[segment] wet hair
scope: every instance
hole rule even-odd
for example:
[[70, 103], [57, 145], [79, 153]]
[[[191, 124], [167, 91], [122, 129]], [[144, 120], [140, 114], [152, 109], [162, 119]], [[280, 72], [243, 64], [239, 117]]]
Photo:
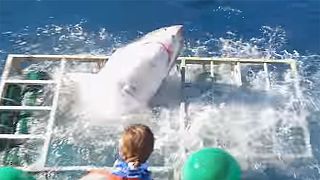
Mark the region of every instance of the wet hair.
[[120, 141], [120, 155], [123, 159], [125, 161], [128, 163], [132, 163], [136, 167], [140, 166], [143, 163], [145, 163], [151, 154], [154, 148], [154, 136], [151, 130], [148, 126], [141, 124], [134, 124], [127, 127], [122, 134]]

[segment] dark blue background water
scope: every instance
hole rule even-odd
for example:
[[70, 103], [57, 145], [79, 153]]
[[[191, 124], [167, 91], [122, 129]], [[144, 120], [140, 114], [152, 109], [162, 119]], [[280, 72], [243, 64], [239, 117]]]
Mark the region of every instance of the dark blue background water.
[[[184, 24], [187, 38], [206, 38], [209, 33], [211, 38], [223, 37], [229, 31], [236, 33], [239, 38], [248, 39], [261, 36], [261, 30], [262, 26], [281, 27], [286, 33], [286, 41], [283, 45], [282, 49], [289, 51], [297, 50], [300, 54], [308, 56], [299, 58], [304, 64], [302, 75], [305, 79], [306, 92], [310, 93], [310, 98], [320, 103], [319, 96], [320, 81], [319, 77], [319, 56], [309, 56], [320, 54], [320, 0], [314, 0], [225, 0], [171, 0], [129, 1], [120, 0], [116, 1], [104, 0], [82, 1], [70, 0], [63, 1], [43, 0], [36, 1], [18, 0], [0, 0], [0, 53], [1, 65], [8, 53], [28, 53], [20, 46], [27, 46], [34, 43], [43, 46], [47, 46], [46, 51], [53, 43], [47, 43], [44, 38], [37, 40], [36, 29], [50, 24], [61, 25], [76, 24], [84, 20], [87, 22], [82, 25], [88, 32], [96, 32], [103, 27], [113, 34], [120, 34], [124, 32], [129, 39], [135, 37], [138, 31], [147, 32], [165, 25], [178, 24]], [[315, 108], [311, 110], [310, 122], [311, 140], [315, 150], [319, 148], [319, 116], [315, 112], [320, 110]], [[268, 169], [264, 175], [268, 174], [266, 179], [294, 179], [293, 175], [288, 176], [280, 173], [273, 169]], [[315, 169], [307, 169], [305, 174], [310, 174], [309, 179], [315, 179], [320, 178]], [[25, 40], [29, 44], [17, 46], [17, 39]], [[315, 151], [315, 155], [320, 159], [320, 152]], [[40, 49], [39, 53], [49, 53]], [[27, 32], [32, 35], [22, 34]], [[306, 175], [300, 177], [308, 177]]]
[[[165, 25], [176, 24], [184, 24], [190, 29], [195, 29], [204, 34], [208, 32], [212, 34], [216, 37], [220, 37], [228, 31], [233, 31], [245, 38], [255, 37], [259, 33], [259, 29], [263, 26], [269, 26], [273, 27], [280, 26], [286, 31], [287, 43], [285, 49], [290, 50], [294, 49], [302, 53], [320, 53], [320, 1], [316, 0], [265, 0], [261, 1], [251, 0], [170, 0], [154, 0], [146, 1], [140, 0], [136, 1], [130, 0], [125, 1], [99, 0], [88, 1], [84, 0], [79, 1], [73, 0], [60, 1], [48, 0], [35, 1], [23, 0], [0, 0], [0, 32], [13, 31], [18, 31], [27, 26], [31, 27], [38, 27], [49, 23], [58, 24], [65, 24], [76, 23], [83, 19], [87, 21], [88, 28], [94, 30], [105, 26], [109, 31], [114, 32], [124, 31], [131, 32], [141, 31], [146, 32]], [[218, 6], [223, 7], [228, 7], [241, 11], [241, 13], [237, 13], [230, 11], [217, 10]], [[7, 49], [9, 44], [1, 37], [1, 49]]]

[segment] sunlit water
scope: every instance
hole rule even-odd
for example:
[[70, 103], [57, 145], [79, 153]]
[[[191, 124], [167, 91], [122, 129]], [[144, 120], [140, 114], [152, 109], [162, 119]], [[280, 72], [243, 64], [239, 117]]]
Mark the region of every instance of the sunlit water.
[[[318, 139], [320, 130], [319, 117], [320, 99], [318, 90], [320, 86], [319, 55], [302, 55], [297, 51], [290, 51], [283, 48], [286, 43], [286, 31], [280, 27], [261, 26], [256, 36], [243, 40], [240, 34], [228, 31], [222, 37], [215, 37], [211, 34], [199, 34], [194, 28], [186, 29], [186, 35], [185, 47], [181, 55], [186, 56], [214, 56], [256, 58], [263, 57], [279, 59], [288, 58], [298, 59], [299, 71], [299, 86], [295, 87], [288, 67], [273, 65], [269, 67], [271, 84], [270, 89], [266, 89], [265, 76], [263, 72], [263, 67], [249, 66], [242, 67], [242, 79], [245, 84], [241, 87], [237, 86], [233, 80], [228, 65], [215, 68], [216, 78], [213, 84], [198, 77], [203, 67], [192, 66], [187, 68], [187, 82], [193, 82], [192, 86], [186, 88], [185, 92], [189, 105], [189, 119], [186, 130], [181, 128], [179, 113], [180, 84], [180, 76], [177, 70], [173, 69], [170, 75], [163, 85], [151, 104], [150, 112], [134, 117], [128, 117], [120, 123], [107, 122], [101, 127], [92, 126], [94, 119], [87, 119], [67, 107], [72, 104], [73, 82], [67, 75], [64, 79], [55, 128], [47, 165], [54, 166], [88, 165], [111, 166], [117, 155], [117, 142], [118, 136], [124, 126], [130, 122], [142, 122], [151, 126], [156, 136], [156, 147], [150, 161], [153, 166], [172, 166], [178, 169], [188, 153], [204, 147], [224, 147], [238, 158], [245, 172], [246, 179], [309, 179], [315, 180], [320, 178], [320, 172], [318, 162], [320, 155], [319, 149], [320, 143]], [[86, 26], [86, 21], [75, 24], [60, 25], [50, 24], [34, 28], [26, 28], [20, 32], [1, 32], [3, 36], [11, 41], [13, 52], [26, 54], [82, 54], [107, 55], [117, 48], [144, 34], [140, 31], [134, 35], [124, 32], [115, 34], [102, 27], [97, 31], [87, 31]], [[283, 156], [290, 154], [296, 155], [304, 151], [299, 140], [299, 130], [292, 130], [296, 127], [302, 127], [308, 129], [310, 133], [313, 157], [307, 161], [296, 159], [289, 161], [283, 160]], [[74, 64], [67, 67], [67, 72], [86, 71], [90, 65], [80, 65]], [[50, 70], [54, 78], [55, 64], [49, 63], [31, 68]], [[214, 12], [227, 12], [233, 14], [241, 14], [240, 10], [219, 7]], [[52, 175], [51, 179], [58, 179], [62, 176], [71, 179], [78, 177], [79, 173]], [[32, 133], [42, 133], [44, 122], [36, 122], [37, 128], [31, 129]], [[156, 174], [156, 179], [164, 179], [168, 176]], [[1, 53], [3, 58], [9, 51], [2, 48]], [[266, 154], [268, 158], [261, 158]], [[197, 36], [192, 35], [197, 32]]]

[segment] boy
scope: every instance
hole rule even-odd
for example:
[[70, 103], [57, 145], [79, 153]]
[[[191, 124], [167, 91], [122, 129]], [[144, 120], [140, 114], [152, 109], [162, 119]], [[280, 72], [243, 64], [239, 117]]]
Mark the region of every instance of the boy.
[[154, 145], [154, 136], [152, 132], [148, 126], [140, 124], [134, 124], [127, 127], [123, 133], [120, 139], [119, 146], [119, 155], [121, 159], [116, 160], [114, 167], [117, 169], [112, 172], [113, 175], [129, 178], [137, 178], [143, 180], [151, 180], [151, 174], [148, 170], [148, 165], [145, 163], [153, 151]]
[[82, 179], [85, 180], [92, 178], [100, 178], [108, 180], [152, 180], [150, 171], [148, 171], [148, 166], [146, 162], [149, 157], [153, 151], [154, 145], [154, 136], [151, 130], [148, 126], [140, 124], [134, 124], [127, 127], [122, 134], [119, 143], [119, 154], [120, 158], [114, 163], [115, 170], [110, 173], [103, 171], [94, 171]]

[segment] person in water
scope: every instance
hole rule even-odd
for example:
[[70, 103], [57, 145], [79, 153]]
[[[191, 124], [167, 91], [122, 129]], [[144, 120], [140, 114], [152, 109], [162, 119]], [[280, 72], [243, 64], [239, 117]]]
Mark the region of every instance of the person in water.
[[154, 136], [151, 130], [148, 126], [141, 124], [134, 124], [127, 127], [122, 134], [119, 143], [119, 159], [116, 160], [114, 164], [114, 170], [110, 172], [105, 171], [101, 170], [92, 172], [86, 176], [81, 179], [84, 180], [88, 180], [95, 177], [96, 178], [100, 177], [109, 180], [124, 180], [122, 179], [131, 180], [152, 180], [151, 173], [148, 169], [147, 161], [153, 151], [154, 147]]

